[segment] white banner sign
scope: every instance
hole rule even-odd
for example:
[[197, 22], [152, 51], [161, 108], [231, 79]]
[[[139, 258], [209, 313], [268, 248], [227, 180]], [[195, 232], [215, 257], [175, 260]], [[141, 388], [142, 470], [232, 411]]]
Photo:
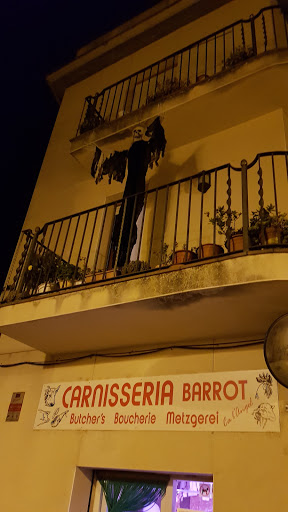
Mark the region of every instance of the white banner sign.
[[63, 383], [44, 384], [34, 425], [34, 429], [83, 430], [154, 430], [199, 431], [231, 431], [280, 432], [277, 383], [267, 370], [255, 370], [219, 373], [164, 376]]

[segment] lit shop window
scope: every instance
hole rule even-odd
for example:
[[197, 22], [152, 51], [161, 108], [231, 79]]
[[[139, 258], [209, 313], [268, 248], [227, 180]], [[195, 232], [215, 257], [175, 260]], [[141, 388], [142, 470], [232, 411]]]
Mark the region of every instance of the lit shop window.
[[212, 482], [173, 479], [173, 495], [172, 512], [186, 512], [190, 511], [213, 512], [213, 486]]
[[93, 475], [88, 508], [83, 510], [90, 512], [204, 512], [213, 512], [213, 489], [212, 476], [207, 475], [203, 476], [185, 475], [180, 479], [180, 475], [155, 474], [123, 472], [99, 471], [95, 470]]

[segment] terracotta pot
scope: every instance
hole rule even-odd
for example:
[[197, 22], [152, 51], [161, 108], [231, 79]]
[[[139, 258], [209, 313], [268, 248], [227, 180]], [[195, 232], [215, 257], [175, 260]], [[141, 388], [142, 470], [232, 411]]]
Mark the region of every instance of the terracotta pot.
[[200, 251], [198, 250], [199, 257], [202, 258], [214, 257], [220, 255], [224, 253], [222, 246], [215, 244], [205, 244], [201, 246]]
[[[85, 277], [85, 283], [90, 283], [95, 281], [96, 279], [97, 272], [94, 276], [94, 280], [93, 277], [93, 273], [90, 274], [87, 274]], [[102, 276], [102, 271], [101, 274]]]
[[230, 252], [243, 251], [243, 234], [239, 234], [235, 235], [232, 235], [230, 241]]
[[[105, 272], [104, 271], [98, 272], [97, 271], [94, 277], [94, 281], [99, 281], [105, 279], [110, 279], [115, 277], [120, 274], [119, 270], [114, 271], [114, 269], [110, 269]], [[92, 280], [88, 281], [85, 282], [92, 282]], [[91, 277], [92, 279], [92, 276]]]
[[178, 250], [176, 251], [175, 251], [173, 259], [173, 265], [177, 264], [181, 264], [187, 262], [197, 259], [197, 255], [193, 252], [189, 250], [188, 251], [184, 250]]
[[70, 282], [69, 284], [67, 280], [59, 280], [59, 288], [61, 289], [65, 289], [66, 287], [70, 286]]
[[280, 244], [281, 242], [282, 235], [282, 231], [280, 227], [278, 226], [271, 226], [265, 228], [265, 234], [266, 244]]

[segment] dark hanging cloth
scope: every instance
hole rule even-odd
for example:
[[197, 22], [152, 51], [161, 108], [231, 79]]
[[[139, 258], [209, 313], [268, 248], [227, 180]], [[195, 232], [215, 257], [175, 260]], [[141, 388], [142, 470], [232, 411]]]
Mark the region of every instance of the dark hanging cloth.
[[101, 157], [102, 153], [100, 149], [96, 147], [95, 153], [91, 168], [91, 174], [95, 179], [95, 183], [98, 184], [103, 178], [103, 176], [107, 175], [109, 180], [109, 184], [111, 184], [112, 179], [122, 183], [125, 177], [128, 151], [127, 150], [119, 152], [120, 151], [116, 151], [107, 158], [101, 161]]
[[93, 178], [95, 178], [97, 169], [102, 152], [101, 149], [96, 146], [95, 154], [94, 157], [91, 168], [91, 174]]
[[160, 121], [158, 116], [146, 130], [146, 136], [151, 138], [147, 141], [143, 140], [134, 141], [130, 149], [120, 152], [116, 151], [103, 161], [101, 163], [101, 150], [96, 147], [95, 155], [90, 172], [95, 179], [96, 184], [103, 179], [103, 175], [108, 175], [110, 184], [112, 179], [122, 183], [124, 179], [127, 161], [128, 158], [128, 170], [125, 188], [123, 195], [123, 201], [118, 214], [115, 219], [110, 248], [109, 268], [115, 265], [120, 236], [121, 235], [117, 266], [122, 267], [126, 261], [129, 262], [132, 250], [137, 240], [137, 221], [143, 207], [145, 192], [145, 179], [148, 167], [152, 168], [154, 163], [158, 166], [159, 157], [164, 156], [166, 144], [165, 133]]
[[103, 161], [102, 167], [101, 180], [103, 175], [108, 175], [109, 180], [109, 184], [111, 184], [112, 179], [122, 183], [124, 179], [126, 167], [128, 150], [120, 152], [116, 151]]
[[160, 156], [164, 157], [166, 145], [167, 142], [165, 138], [165, 133], [160, 121], [160, 117], [157, 117], [152, 124], [148, 127], [146, 131], [146, 135], [151, 137], [149, 141], [150, 151], [150, 160], [149, 165], [152, 169], [154, 161], [157, 167]]

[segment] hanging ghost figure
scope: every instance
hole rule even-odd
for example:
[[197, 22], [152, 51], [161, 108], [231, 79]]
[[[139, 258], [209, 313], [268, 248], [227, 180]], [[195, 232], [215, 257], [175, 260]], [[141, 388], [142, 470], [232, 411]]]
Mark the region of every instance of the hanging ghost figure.
[[60, 388], [60, 384], [57, 388], [53, 388], [49, 386], [47, 386], [44, 392], [44, 397], [45, 405], [48, 407], [53, 407], [55, 404], [56, 395]]
[[137, 220], [140, 214], [144, 204], [145, 188], [145, 179], [148, 167], [152, 168], [154, 163], [158, 166], [159, 157], [164, 156], [166, 144], [165, 133], [158, 116], [150, 126], [145, 131], [144, 127], [140, 126], [135, 127], [132, 132], [133, 138], [131, 147], [127, 150], [120, 152], [115, 151], [110, 157], [101, 161], [101, 150], [97, 147], [95, 152], [95, 156], [92, 164], [91, 173], [97, 183], [102, 179], [104, 175], [108, 175], [110, 184], [112, 179], [123, 182], [125, 176], [126, 166], [128, 170], [126, 183], [123, 195], [124, 200], [121, 205], [120, 210], [115, 219], [114, 227], [110, 247], [110, 253], [109, 266], [113, 267], [115, 263], [118, 251], [117, 266], [122, 267], [125, 263], [130, 261], [130, 256], [137, 239]]

